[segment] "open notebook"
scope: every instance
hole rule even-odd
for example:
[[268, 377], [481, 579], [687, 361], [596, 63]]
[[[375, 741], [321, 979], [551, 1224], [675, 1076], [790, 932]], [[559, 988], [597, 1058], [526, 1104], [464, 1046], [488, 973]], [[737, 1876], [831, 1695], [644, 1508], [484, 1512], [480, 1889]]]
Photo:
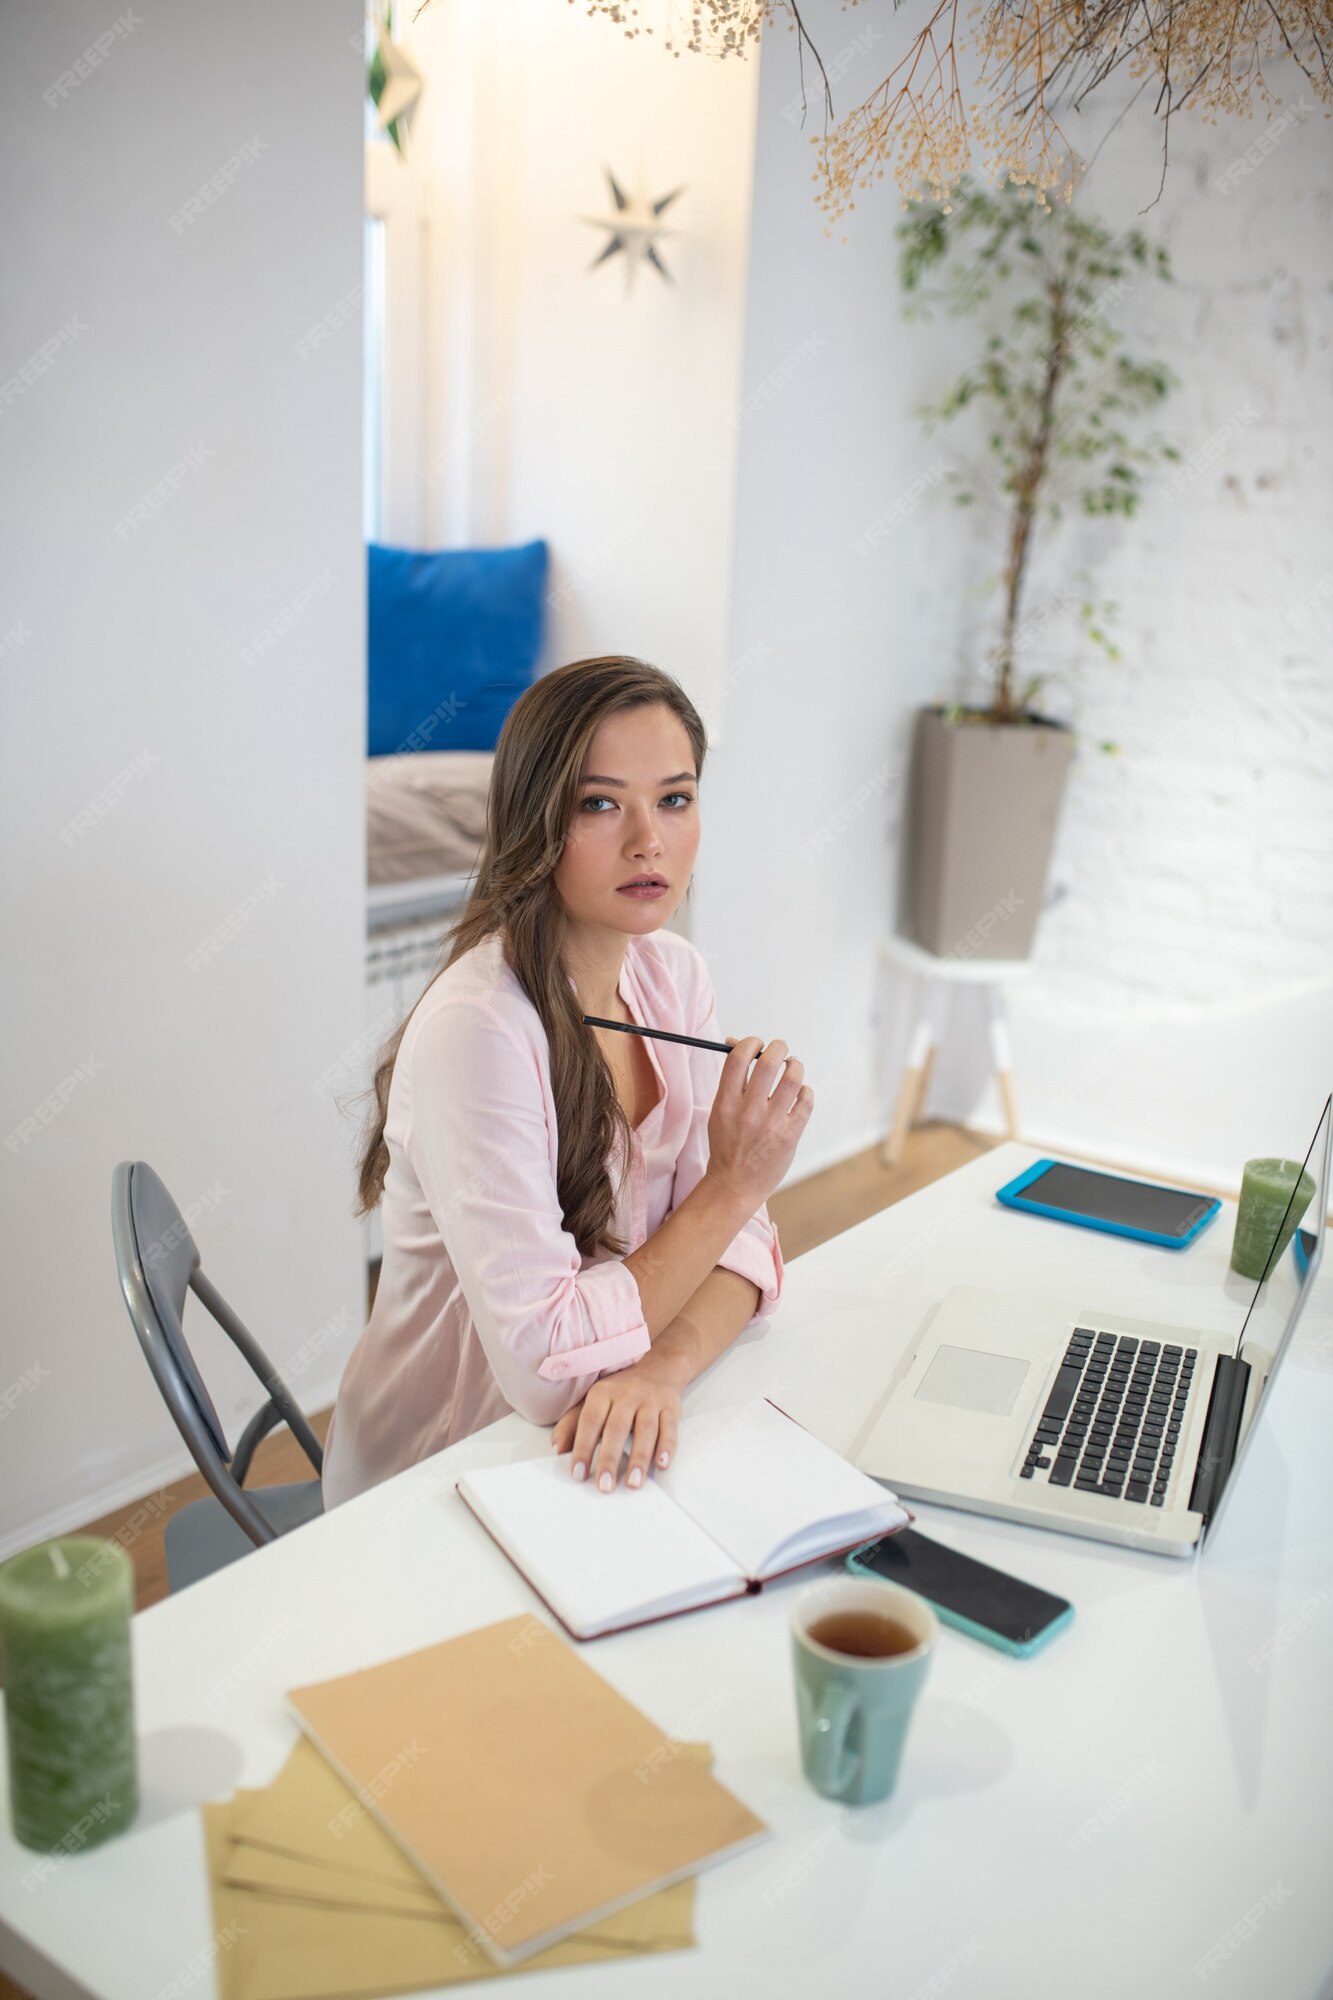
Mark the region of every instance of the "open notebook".
[[622, 1476], [609, 1494], [573, 1479], [569, 1452], [471, 1471], [460, 1477], [456, 1491], [572, 1636], [588, 1639], [757, 1591], [766, 1581], [903, 1527], [912, 1517], [889, 1490], [835, 1453], [764, 1397], [682, 1418], [675, 1462], [665, 1471], [654, 1469], [641, 1489], [628, 1489]]

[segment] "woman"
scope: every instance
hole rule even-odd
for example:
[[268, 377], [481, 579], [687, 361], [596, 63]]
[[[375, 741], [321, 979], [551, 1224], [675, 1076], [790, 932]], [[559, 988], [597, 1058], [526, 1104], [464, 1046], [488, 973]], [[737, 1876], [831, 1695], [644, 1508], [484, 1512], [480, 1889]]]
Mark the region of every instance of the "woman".
[[[699, 841], [698, 783], [708, 742], [697, 711], [671, 676], [629, 657], [576, 661], [538, 679], [516, 702], [497, 740], [478, 875], [444, 963], [386, 1047], [374, 1077], [376, 1108], [360, 1162], [359, 1215], [383, 1199], [383, 1263], [372, 1314], [345, 1370], [325, 1448], [324, 1493], [330, 1507], [513, 1410], [553, 1429], [552, 1444], [604, 1492], [622, 1475], [635, 1488], [676, 1449], [682, 1389], [779, 1300], [784, 1262], [765, 1200], [785, 1176], [814, 1104], [786, 1044], [746, 1037], [727, 1055], [585, 1025], [584, 1013], [722, 1041], [712, 988], [699, 950], [664, 925], [687, 891]], [[645, 876], [666, 885], [655, 894], [630, 891]]]

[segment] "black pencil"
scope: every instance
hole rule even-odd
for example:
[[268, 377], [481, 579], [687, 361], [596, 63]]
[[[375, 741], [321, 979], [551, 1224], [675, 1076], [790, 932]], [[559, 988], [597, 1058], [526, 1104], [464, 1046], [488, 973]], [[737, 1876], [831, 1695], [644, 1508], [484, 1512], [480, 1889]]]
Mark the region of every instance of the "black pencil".
[[697, 1038], [674, 1032], [643, 1027], [636, 1024], [606, 1020], [585, 1015], [581, 1018], [585, 1024], [615, 1029], [620, 1031], [662, 1039], [728, 1054], [731, 1050], [732, 1044]]

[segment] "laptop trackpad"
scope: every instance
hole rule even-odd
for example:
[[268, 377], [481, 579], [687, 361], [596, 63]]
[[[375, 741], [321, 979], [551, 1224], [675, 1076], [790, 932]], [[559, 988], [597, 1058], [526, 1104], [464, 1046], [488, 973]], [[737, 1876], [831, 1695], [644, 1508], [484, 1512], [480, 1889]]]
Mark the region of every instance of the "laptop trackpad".
[[1030, 1364], [1022, 1358], [942, 1344], [915, 1392], [916, 1398], [997, 1415], [1009, 1415]]

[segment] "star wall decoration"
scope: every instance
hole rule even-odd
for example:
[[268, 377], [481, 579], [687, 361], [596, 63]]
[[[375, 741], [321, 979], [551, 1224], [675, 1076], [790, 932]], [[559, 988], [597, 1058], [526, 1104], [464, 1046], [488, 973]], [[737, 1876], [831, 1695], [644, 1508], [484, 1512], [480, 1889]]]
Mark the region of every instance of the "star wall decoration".
[[627, 296], [632, 291], [636, 273], [642, 262], [652, 264], [666, 281], [674, 282], [657, 249], [657, 238], [681, 233], [658, 221], [661, 214], [684, 190], [682, 186], [653, 202], [648, 199], [642, 166], [638, 171], [633, 196], [627, 196], [608, 167], [603, 167], [615, 205], [614, 212], [604, 216], [579, 216], [580, 220], [611, 232], [610, 240], [588, 268], [594, 269], [618, 252], [625, 256]]

